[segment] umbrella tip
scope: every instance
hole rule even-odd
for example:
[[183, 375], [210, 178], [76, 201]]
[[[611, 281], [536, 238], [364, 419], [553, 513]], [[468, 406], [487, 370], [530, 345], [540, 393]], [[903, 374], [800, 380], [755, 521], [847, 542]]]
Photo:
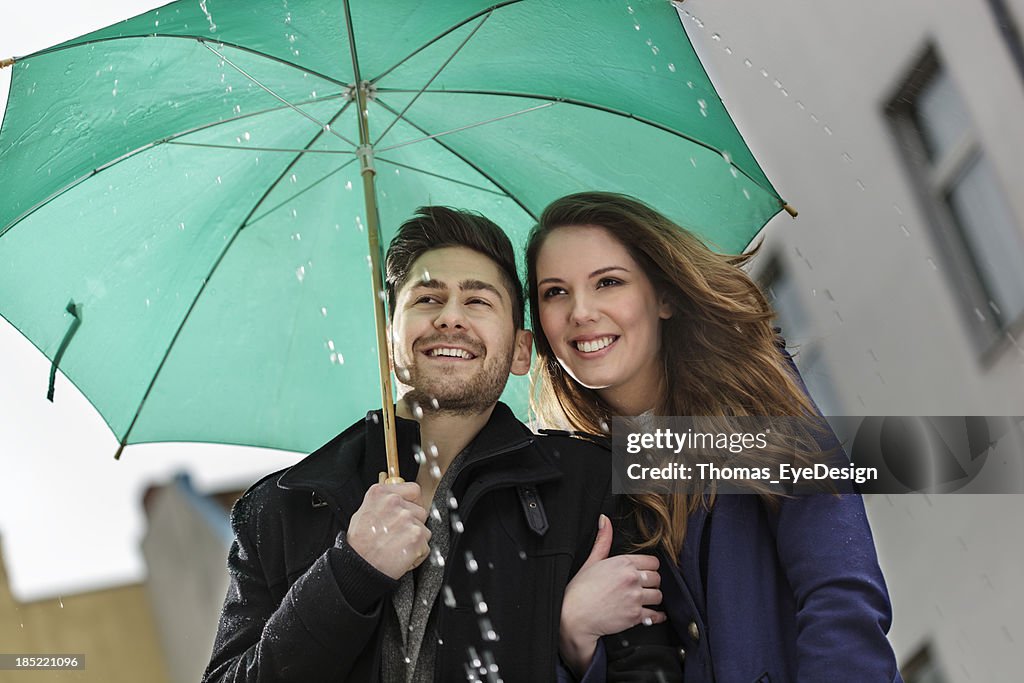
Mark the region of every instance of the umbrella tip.
[[798, 215], [798, 211], [793, 207], [789, 204], [783, 201], [782, 207], [791, 217], [796, 218]]
[[12, 66], [17, 60], [13, 57], [5, 59], [0, 59], [0, 68], [4, 68]]
[[114, 456], [114, 460], [119, 460], [124, 449], [126, 444], [124, 443], [120, 443], [118, 448]]

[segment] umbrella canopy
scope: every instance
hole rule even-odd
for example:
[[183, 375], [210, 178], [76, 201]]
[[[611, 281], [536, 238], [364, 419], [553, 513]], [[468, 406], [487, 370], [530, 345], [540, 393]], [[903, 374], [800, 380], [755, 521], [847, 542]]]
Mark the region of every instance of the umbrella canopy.
[[[163, 441], [202, 441], [310, 451], [380, 401], [366, 228], [379, 213], [384, 244], [420, 204], [443, 204], [480, 211], [507, 229], [520, 252], [537, 214], [549, 201], [571, 192], [594, 189], [624, 192], [644, 199], [723, 250], [741, 250], [784, 204], [754, 159], [723, 106], [668, 1], [522, 0], [499, 3], [396, 0], [182, 0], [16, 61], [0, 141], [0, 311], [90, 399], [123, 444]], [[360, 166], [376, 170], [375, 208], [365, 206]], [[510, 387], [512, 405], [524, 412], [525, 384]], [[360, 139], [360, 108], [368, 126]]]

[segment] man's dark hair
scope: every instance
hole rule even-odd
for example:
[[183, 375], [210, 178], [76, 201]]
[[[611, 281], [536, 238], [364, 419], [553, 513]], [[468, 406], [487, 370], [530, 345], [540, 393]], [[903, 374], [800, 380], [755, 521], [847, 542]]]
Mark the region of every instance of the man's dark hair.
[[503, 276], [505, 286], [511, 295], [513, 319], [516, 329], [522, 329], [524, 321], [524, 292], [516, 267], [514, 251], [508, 236], [496, 224], [480, 214], [441, 206], [419, 207], [413, 217], [401, 225], [388, 248], [386, 256], [386, 288], [390, 310], [394, 310], [397, 294], [408, 281], [413, 262], [427, 251], [447, 247], [464, 247], [485, 255], [495, 262]]

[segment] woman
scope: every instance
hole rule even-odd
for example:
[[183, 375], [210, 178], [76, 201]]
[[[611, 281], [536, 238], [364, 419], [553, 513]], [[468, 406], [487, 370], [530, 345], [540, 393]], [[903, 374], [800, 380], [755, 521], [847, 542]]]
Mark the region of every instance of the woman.
[[[542, 421], [564, 420], [571, 428], [598, 434], [616, 415], [743, 416], [817, 416], [817, 411], [771, 323], [774, 313], [762, 293], [740, 267], [751, 257], [715, 254], [693, 235], [644, 204], [626, 196], [594, 192], [567, 196], [548, 206], [530, 237], [527, 253], [530, 306], [538, 354], [536, 402]], [[760, 495], [631, 495], [626, 518], [614, 521], [635, 528], [632, 548], [660, 557], [662, 609], [668, 616], [686, 680], [746, 683], [776, 681], [901, 681], [886, 635], [892, 613], [861, 499], [855, 495], [777, 496], [755, 484], [750, 487]], [[621, 629], [622, 613], [595, 608], [594, 599], [635, 571], [626, 562], [589, 563], [570, 584], [563, 605], [563, 658], [579, 673], [600, 650], [597, 637]], [[618, 639], [605, 639], [610, 670], [619, 656], [637, 656]], [[837, 446], [830, 432], [800, 457], [811, 458]], [[588, 675], [601, 667], [597, 660]]]

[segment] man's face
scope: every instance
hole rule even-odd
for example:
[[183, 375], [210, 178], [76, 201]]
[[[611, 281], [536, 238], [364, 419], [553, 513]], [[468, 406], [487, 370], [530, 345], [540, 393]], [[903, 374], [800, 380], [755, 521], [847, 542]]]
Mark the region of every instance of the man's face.
[[392, 350], [394, 367], [404, 400], [417, 403], [425, 412], [436, 410], [455, 413], [479, 413], [489, 408], [498, 400], [510, 373], [522, 375], [529, 371], [532, 336], [529, 332], [515, 329], [512, 316], [513, 298], [496, 263], [486, 256], [465, 247], [445, 247], [425, 252], [413, 263], [408, 280], [397, 293], [392, 328]]

